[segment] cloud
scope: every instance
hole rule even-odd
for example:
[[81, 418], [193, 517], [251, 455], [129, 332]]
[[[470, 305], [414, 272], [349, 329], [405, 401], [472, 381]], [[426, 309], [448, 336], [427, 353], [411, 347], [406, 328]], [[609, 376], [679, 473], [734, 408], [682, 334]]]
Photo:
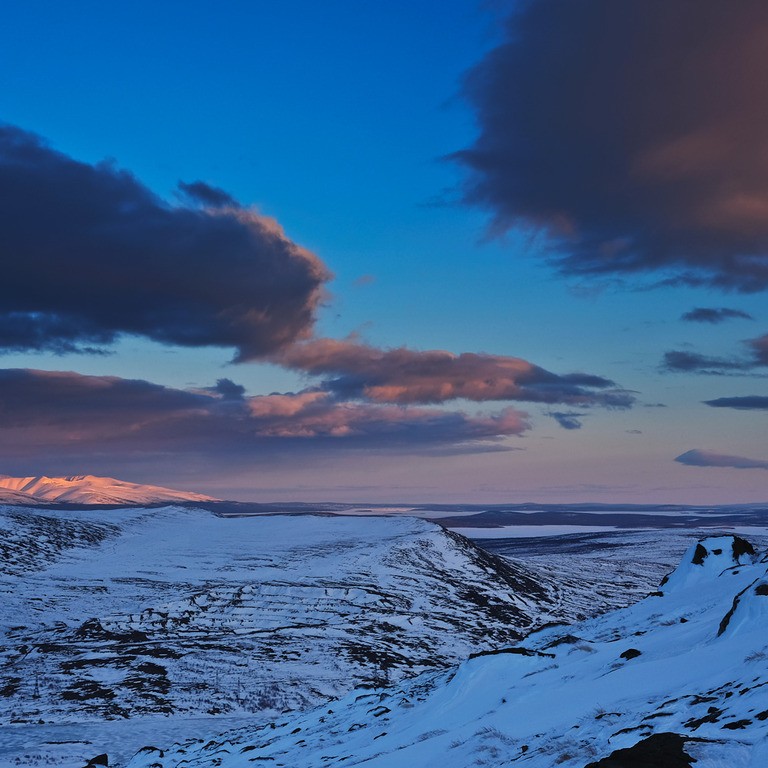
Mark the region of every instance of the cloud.
[[327, 391], [307, 390], [298, 393], [246, 396], [242, 387], [225, 378], [211, 388], [199, 390], [180, 390], [141, 380], [22, 369], [1, 369], [0, 374], [0, 426], [4, 433], [0, 456], [6, 458], [58, 456], [62, 452], [91, 459], [108, 455], [115, 464], [136, 457], [178, 461], [189, 455], [205, 457], [213, 463], [246, 462], [281, 451], [296, 454], [308, 451], [350, 448], [405, 453], [439, 451], [467, 453], [506, 449], [500, 439], [523, 434], [530, 428], [526, 414], [509, 407], [494, 415], [469, 415], [461, 411], [340, 401]]
[[568, 275], [629, 277], [641, 273], [659, 273], [662, 282], [711, 285], [726, 289], [756, 291], [768, 288], [768, 106], [763, 88], [768, 76], [768, 5], [762, 0], [702, 0], [698, 2], [587, 0], [537, 0], [517, 4], [506, 28], [504, 42], [486, 56], [466, 77], [464, 92], [476, 113], [480, 133], [472, 146], [452, 156], [468, 170], [464, 199], [493, 211], [496, 229], [523, 227], [547, 233], [551, 259]]
[[551, 412], [549, 415], [555, 419], [561, 427], [567, 430], [577, 430], [582, 428], [581, 418], [586, 414], [575, 412]]
[[739, 410], [768, 410], [768, 396], [755, 396], [748, 396], [723, 397], [703, 402], [711, 407], [726, 408], [731, 408]]
[[745, 457], [721, 454], [710, 451], [697, 449], [693, 449], [682, 454], [676, 457], [675, 461], [689, 466], [706, 467], [720, 467], [744, 469], [768, 469], [768, 461], [752, 459]]
[[215, 386], [205, 390], [215, 395], [220, 395], [223, 399], [240, 400], [244, 399], [245, 393], [245, 387], [237, 384], [227, 378], [218, 379]]
[[4, 256], [0, 295], [0, 351], [38, 350], [59, 353], [101, 350], [122, 335], [139, 335], [161, 343], [192, 347], [215, 346], [235, 349], [237, 360], [252, 360], [309, 335], [329, 272], [316, 256], [289, 240], [275, 221], [240, 206], [224, 192], [201, 182], [179, 185], [192, 205], [171, 206], [160, 199], [128, 172], [107, 163], [88, 165], [48, 148], [38, 137], [14, 127], [0, 125], [0, 248]]
[[750, 361], [743, 361], [732, 359], [713, 357], [686, 351], [669, 351], [664, 354], [662, 365], [662, 369], [671, 372], [690, 372], [714, 374], [721, 374], [727, 371], [742, 371], [751, 367]]
[[768, 334], [741, 342], [747, 347], [749, 356], [741, 358], [730, 358], [714, 357], [686, 351], [669, 351], [664, 354], [661, 366], [662, 370], [670, 372], [691, 372], [715, 375], [721, 375], [728, 372], [739, 371], [748, 372], [761, 367], [768, 366]]
[[525, 415], [509, 407], [494, 415], [470, 417], [462, 413], [435, 409], [413, 408], [350, 402], [338, 402], [326, 392], [308, 391], [296, 394], [253, 397], [248, 400], [248, 409], [252, 417], [259, 425], [259, 434], [268, 437], [291, 438], [339, 437], [364, 438], [379, 437], [392, 443], [450, 443], [494, 439], [504, 436], [521, 434], [529, 428]]
[[718, 324], [730, 319], [744, 319], [755, 320], [750, 314], [740, 310], [728, 308], [712, 308], [698, 307], [681, 315], [681, 320], [691, 322]]
[[148, 424], [173, 419], [184, 415], [205, 413], [214, 401], [214, 396], [169, 388], [141, 380], [129, 380], [116, 377], [88, 376], [67, 372], [38, 371], [23, 369], [0, 369], [0, 426], [5, 430], [27, 429], [59, 431], [74, 443], [84, 435], [108, 435], [125, 431], [135, 434]]
[[193, 203], [208, 207], [216, 208], [221, 207], [241, 207], [239, 203], [227, 192], [217, 187], [209, 185], [202, 181], [198, 181], [187, 183], [181, 181], [177, 184], [179, 192]]
[[456, 354], [441, 350], [419, 351], [403, 348], [383, 350], [352, 340], [314, 339], [287, 347], [271, 358], [280, 365], [316, 376], [325, 376], [321, 388], [343, 398], [361, 398], [372, 402], [404, 404], [436, 404], [458, 399], [477, 401], [522, 401], [540, 403], [564, 403], [581, 407], [595, 405], [627, 409], [634, 403], [634, 397], [609, 379], [585, 373], [555, 374], [519, 358], [476, 353]]
[[762, 335], [764, 336], [749, 340], [746, 343], [750, 349], [753, 359], [754, 366], [768, 366], [768, 334]]

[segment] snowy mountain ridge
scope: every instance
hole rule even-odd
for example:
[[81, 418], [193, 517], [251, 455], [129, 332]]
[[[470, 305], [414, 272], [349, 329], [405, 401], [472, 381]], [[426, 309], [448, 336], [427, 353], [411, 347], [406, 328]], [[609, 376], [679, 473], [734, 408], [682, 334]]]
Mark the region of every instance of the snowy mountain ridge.
[[257, 764], [311, 768], [343, 764], [371, 768], [462, 768], [487, 765], [533, 768], [624, 768], [628, 766], [719, 768], [764, 768], [768, 763], [768, 634], [768, 554], [758, 554], [746, 540], [731, 535], [711, 537], [689, 547], [681, 563], [655, 592], [634, 605], [569, 626], [548, 626], [529, 634], [523, 644], [497, 648], [493, 653], [480, 653], [457, 667], [373, 691], [356, 691], [327, 707], [304, 713], [289, 713], [272, 722], [185, 741], [166, 748], [146, 747], [131, 760], [128, 768], [243, 768]]
[[132, 483], [107, 477], [98, 477], [90, 475], [58, 477], [37, 476], [25, 477], [0, 476], [0, 503], [32, 505], [43, 503], [65, 503], [91, 505], [142, 505], [160, 503], [169, 503], [215, 501], [212, 497], [197, 493], [177, 491], [163, 487]]

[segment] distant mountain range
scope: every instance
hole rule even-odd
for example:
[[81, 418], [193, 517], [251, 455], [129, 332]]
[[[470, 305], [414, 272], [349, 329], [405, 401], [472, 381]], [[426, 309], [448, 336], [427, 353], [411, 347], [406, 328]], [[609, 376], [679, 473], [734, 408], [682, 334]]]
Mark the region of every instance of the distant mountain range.
[[106, 477], [98, 477], [90, 475], [82, 475], [63, 477], [13, 477], [0, 475], [0, 503], [16, 505], [33, 505], [57, 503], [65, 503], [95, 505], [142, 505], [166, 502], [203, 502], [216, 501], [211, 497], [196, 493], [179, 491], [157, 486], [137, 484]]

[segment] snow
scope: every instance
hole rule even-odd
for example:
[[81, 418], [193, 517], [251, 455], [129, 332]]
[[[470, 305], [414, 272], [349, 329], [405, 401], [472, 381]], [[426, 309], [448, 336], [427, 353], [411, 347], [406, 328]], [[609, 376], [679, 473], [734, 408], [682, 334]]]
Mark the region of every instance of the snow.
[[471, 539], [530, 538], [544, 536], [558, 536], [579, 533], [597, 533], [618, 530], [613, 526], [550, 525], [513, 525], [496, 528], [484, 527], [480, 528], [466, 527], [457, 528], [454, 530]]
[[[362, 686], [401, 681], [424, 671], [448, 667], [473, 652], [515, 642], [526, 631], [545, 622], [572, 617], [573, 609], [538, 572], [493, 558], [465, 540], [428, 521], [404, 517], [263, 516], [221, 518], [201, 509], [177, 508], [68, 511], [10, 508], [0, 509], [0, 692], [0, 767], [22, 757], [27, 765], [72, 765], [52, 741], [68, 741], [87, 733], [91, 752], [126, 758], [147, 742], [196, 734], [203, 728], [220, 731], [227, 723], [277, 717], [284, 709], [306, 709]], [[216, 726], [215, 717], [230, 718]]]
[[[666, 592], [694, 587], [698, 584], [710, 582], [713, 578], [722, 574], [728, 569], [735, 569], [741, 566], [752, 564], [756, 559], [751, 546], [745, 540], [732, 536], [708, 537], [705, 541], [691, 545], [684, 555], [681, 563], [662, 585]], [[745, 552], [739, 549], [739, 542], [743, 542], [742, 546], [746, 546], [751, 551]]]
[[[766, 556], [734, 555], [732, 537], [715, 537], [702, 544], [713, 562], [707, 568], [693, 561], [693, 546], [669, 582], [671, 588], [623, 609], [567, 627], [549, 627], [529, 635], [524, 644], [531, 655], [504, 653], [470, 659], [451, 671], [430, 674], [364, 695], [352, 693], [331, 708], [286, 715], [278, 723], [245, 727], [215, 738], [206, 736], [135, 756], [128, 768], [177, 766], [243, 768], [256, 760], [298, 768], [343, 764], [379, 768], [406, 765], [416, 768], [464, 768], [471, 765], [523, 765], [527, 768], [578, 768], [657, 732], [670, 732], [704, 740], [690, 745], [700, 768], [765, 768], [768, 742], [768, 638], [765, 632], [765, 596], [753, 589], [767, 580]], [[747, 598], [737, 632], [719, 632], [723, 620], [739, 594]]]
[[[71, 511], [9, 507], [0, 511], [0, 767], [69, 768], [107, 751], [111, 766], [138, 768], [241, 768], [259, 763], [305, 768], [339, 764], [377, 767], [462, 768], [476, 765], [579, 768], [658, 731], [710, 739], [685, 748], [699, 760], [695, 768], [766, 768], [768, 732], [767, 611], [768, 557], [751, 553], [727, 534], [707, 538], [698, 548], [695, 531], [608, 531], [486, 542], [508, 559], [494, 558], [454, 533], [421, 519], [401, 516], [266, 515], [222, 518], [200, 509], [174, 507]], [[661, 592], [640, 600], [672, 571]]]
[[176, 491], [162, 487], [136, 484], [111, 478], [84, 475], [64, 477], [18, 477], [0, 476], [0, 503], [9, 503], [32, 504], [36, 502], [86, 504], [134, 504], [139, 505], [156, 503], [189, 501], [194, 502], [213, 501], [212, 497], [196, 493]]

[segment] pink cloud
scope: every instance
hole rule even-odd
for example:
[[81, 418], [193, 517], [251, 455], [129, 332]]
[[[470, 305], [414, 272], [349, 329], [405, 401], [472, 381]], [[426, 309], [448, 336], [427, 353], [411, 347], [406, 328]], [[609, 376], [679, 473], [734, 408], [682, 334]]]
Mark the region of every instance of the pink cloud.
[[225, 380], [206, 390], [179, 390], [144, 381], [61, 372], [0, 369], [0, 421], [7, 439], [0, 448], [0, 457], [57, 454], [64, 449], [78, 455], [110, 455], [116, 460], [139, 453], [143, 455], [207, 456], [214, 460], [248, 461], [279, 448], [290, 451], [325, 450], [332, 446], [412, 453], [448, 446], [461, 452], [499, 448], [504, 437], [521, 435], [530, 428], [526, 414], [509, 407], [494, 415], [470, 415], [461, 411], [338, 400], [332, 393], [316, 390], [248, 397], [233, 383]]
[[442, 403], [456, 399], [479, 401], [523, 401], [547, 403], [563, 403], [582, 406], [601, 405], [612, 407], [630, 407], [634, 398], [608, 379], [585, 373], [555, 374], [520, 358], [478, 353], [455, 353], [440, 350], [418, 351], [403, 347], [384, 350], [351, 339], [343, 340], [320, 338], [295, 344], [276, 354], [272, 359], [281, 365], [313, 375], [328, 376], [321, 386], [343, 398], [360, 398], [375, 402], [404, 404], [425, 403]]

